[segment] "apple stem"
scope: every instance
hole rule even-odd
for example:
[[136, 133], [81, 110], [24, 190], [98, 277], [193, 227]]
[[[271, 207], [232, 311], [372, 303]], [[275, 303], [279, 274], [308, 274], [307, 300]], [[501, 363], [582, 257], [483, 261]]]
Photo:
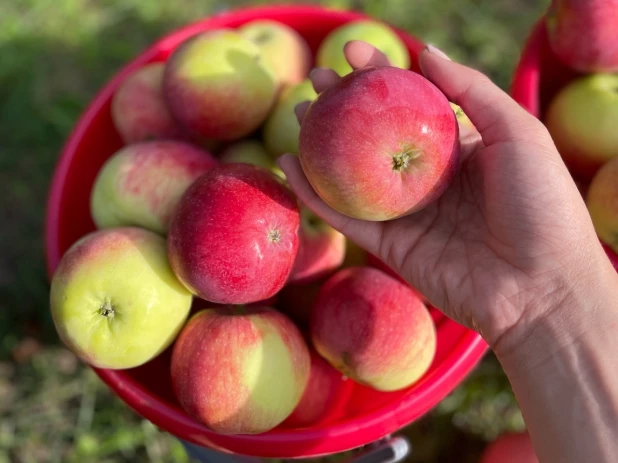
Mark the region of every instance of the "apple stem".
[[397, 172], [401, 172], [405, 171], [408, 167], [411, 161], [419, 157], [420, 153], [416, 150], [410, 147], [405, 147], [402, 151], [392, 156], [393, 162], [393, 170]]
[[99, 313], [103, 316], [111, 319], [112, 318], [114, 317], [115, 313], [114, 309], [110, 301], [106, 300], [99, 310]]

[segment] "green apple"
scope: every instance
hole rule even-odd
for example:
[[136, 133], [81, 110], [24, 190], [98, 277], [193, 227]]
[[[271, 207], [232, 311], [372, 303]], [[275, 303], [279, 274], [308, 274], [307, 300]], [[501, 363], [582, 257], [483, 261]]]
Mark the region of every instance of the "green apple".
[[75, 243], [64, 255], [52, 278], [50, 299], [52, 316], [57, 332], [64, 343], [85, 362], [100, 368], [121, 369], [136, 367], [149, 361], [170, 345], [180, 331], [188, 316], [192, 301], [192, 296], [175, 277], [168, 262], [166, 240], [150, 231], [133, 227], [125, 227], [97, 231], [87, 235]]
[[298, 83], [307, 77], [312, 59], [311, 51], [304, 38], [293, 29], [277, 21], [271, 20], [256, 20], [248, 23], [238, 30], [239, 34], [257, 45], [262, 53], [263, 59], [268, 63], [275, 74], [281, 86], [293, 85]]
[[300, 126], [295, 115], [295, 106], [301, 102], [306, 101], [313, 101], [317, 96], [310, 80], [306, 79], [298, 85], [284, 89], [274, 109], [271, 113], [264, 126], [263, 133], [263, 137], [266, 148], [273, 156], [279, 156], [286, 153], [294, 154], [298, 154]]
[[263, 144], [256, 140], [244, 140], [233, 144], [226, 148], [221, 154], [220, 159], [222, 163], [246, 163], [255, 165], [266, 168], [284, 180], [286, 175], [284, 174], [264, 147]]
[[393, 66], [407, 69], [410, 65], [410, 58], [408, 50], [404, 43], [390, 27], [383, 23], [372, 20], [361, 20], [348, 23], [335, 29], [324, 39], [317, 52], [316, 61], [318, 66], [331, 68], [341, 76], [351, 73], [352, 69], [345, 58], [343, 49], [346, 43], [352, 40], [362, 40], [374, 46], [385, 54]]
[[618, 156], [618, 74], [594, 74], [575, 79], [560, 91], [551, 102], [547, 112], [545, 123], [559, 151], [569, 167], [581, 174], [590, 177], [607, 161]]

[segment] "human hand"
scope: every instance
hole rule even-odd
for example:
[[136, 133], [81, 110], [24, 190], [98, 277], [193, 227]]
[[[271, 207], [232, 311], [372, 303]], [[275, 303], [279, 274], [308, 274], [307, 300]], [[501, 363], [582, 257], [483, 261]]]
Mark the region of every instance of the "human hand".
[[[420, 54], [419, 63], [424, 75], [436, 85], [453, 102], [461, 106], [479, 132], [462, 129], [462, 157], [459, 172], [441, 198], [421, 211], [399, 219], [383, 222], [368, 222], [344, 216], [331, 208], [318, 197], [306, 179], [297, 157], [286, 154], [280, 161], [289, 183], [302, 201], [317, 214], [356, 243], [384, 261], [427, 298], [429, 302], [455, 320], [480, 332], [494, 349], [503, 343], [512, 344], [518, 341], [507, 336], [514, 331], [524, 332], [540, 318], [545, 317], [580, 288], [588, 285], [602, 272], [614, 272], [597, 238], [582, 197], [542, 123], [529, 114], [481, 73], [449, 60], [437, 49], [431, 47]], [[353, 68], [388, 65], [387, 57], [365, 42], [353, 41], [345, 47], [346, 58]], [[318, 93], [338, 82], [340, 78], [332, 70], [317, 69], [310, 76]], [[301, 123], [309, 102], [297, 105], [297, 115]]]

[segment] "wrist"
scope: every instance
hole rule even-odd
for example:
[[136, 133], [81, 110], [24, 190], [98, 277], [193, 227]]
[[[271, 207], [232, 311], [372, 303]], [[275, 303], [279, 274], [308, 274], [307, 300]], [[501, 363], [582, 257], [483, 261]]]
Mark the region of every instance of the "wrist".
[[591, 272], [590, 278], [579, 277], [577, 284], [566, 284], [550, 298], [546, 298], [544, 305], [537, 305], [524, 312], [518, 322], [490, 345], [505, 368], [526, 371], [536, 368], [577, 345], [598, 344], [601, 339], [614, 338], [618, 328], [618, 276], [611, 265], [601, 265], [596, 272]]

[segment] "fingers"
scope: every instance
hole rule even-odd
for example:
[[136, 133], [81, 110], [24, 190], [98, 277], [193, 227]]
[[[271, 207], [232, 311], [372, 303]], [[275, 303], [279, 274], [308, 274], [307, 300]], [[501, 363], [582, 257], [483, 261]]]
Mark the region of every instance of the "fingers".
[[419, 55], [419, 64], [425, 76], [430, 80], [453, 102], [461, 106], [464, 111], [480, 133], [485, 145], [525, 138], [530, 139], [530, 129], [537, 130], [539, 123], [533, 116], [528, 113], [506, 93], [493, 83], [488, 77], [477, 71], [449, 60], [444, 53], [434, 47], [428, 47]]
[[288, 183], [301, 201], [305, 205], [324, 220], [330, 225], [345, 235], [357, 244], [372, 253], [378, 253], [378, 244], [380, 240], [381, 226], [381, 222], [369, 222], [351, 218], [336, 211], [329, 206], [317, 195], [308, 181], [301, 167], [298, 157], [293, 155], [284, 155], [279, 158], [279, 165], [284, 172]]
[[354, 40], [347, 43], [344, 47], [344, 53], [348, 62], [353, 69], [363, 68], [369, 66], [389, 66], [390, 64], [388, 59], [385, 54], [373, 46], [363, 41], [358, 40]]
[[310, 74], [310, 78], [312, 82], [314, 89], [318, 94], [322, 92], [328, 88], [337, 84], [342, 78], [333, 70], [329, 68], [315, 68]]

